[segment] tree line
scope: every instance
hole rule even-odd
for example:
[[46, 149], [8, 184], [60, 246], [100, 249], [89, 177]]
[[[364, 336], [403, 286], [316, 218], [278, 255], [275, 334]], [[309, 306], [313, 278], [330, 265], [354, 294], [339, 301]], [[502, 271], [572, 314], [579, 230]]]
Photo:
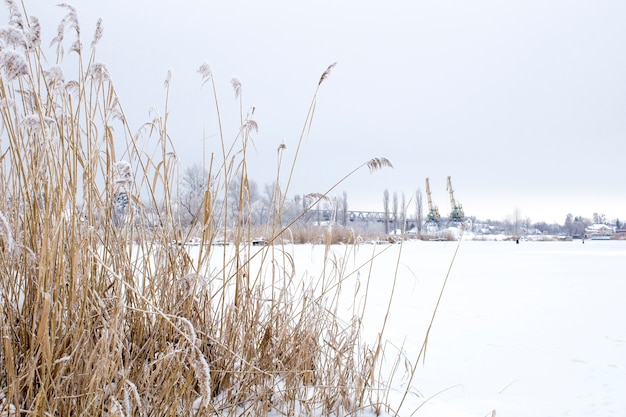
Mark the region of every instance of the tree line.
[[[239, 222], [245, 222], [251, 225], [262, 226], [276, 220], [287, 223], [296, 219], [298, 225], [319, 224], [323, 221], [328, 221], [345, 226], [350, 224], [348, 198], [345, 190], [340, 196], [332, 197], [321, 196], [317, 194], [296, 195], [291, 198], [282, 196], [278, 184], [267, 184], [261, 188], [252, 179], [242, 185], [240, 180], [234, 180], [226, 188], [217, 207], [222, 207], [228, 215], [225, 221], [232, 223], [226, 226], [234, 226]], [[590, 218], [567, 214], [563, 224], [542, 222], [532, 222], [530, 218], [522, 216], [520, 210], [516, 208], [511, 216], [501, 220], [478, 219], [474, 216], [466, 217], [473, 225], [474, 232], [482, 233], [504, 233], [512, 235], [535, 234], [567, 235], [572, 236], [583, 235], [586, 228], [593, 224], [608, 224], [619, 228], [623, 226], [619, 219], [609, 222], [604, 214], [596, 213]], [[391, 192], [386, 188], [383, 193], [382, 204], [384, 219], [381, 232], [388, 234], [395, 230], [403, 230], [409, 226], [419, 234], [426, 233], [425, 226], [426, 221], [424, 197], [421, 188], [417, 188], [415, 193], [407, 203], [406, 193]], [[185, 169], [181, 179], [178, 202], [178, 211], [182, 227], [191, 228], [199, 222], [204, 201], [204, 193], [209, 187], [209, 176], [207, 171], [197, 164]], [[442, 217], [439, 226], [445, 226], [447, 219]], [[319, 201], [311, 211], [311, 206], [315, 201]], [[242, 218], [241, 213], [247, 213]]]
[[[219, 196], [220, 201], [213, 205], [226, 213], [227, 226], [234, 226], [242, 222], [256, 226], [263, 226], [277, 220], [283, 224], [287, 224], [295, 220], [300, 225], [307, 224], [312, 222], [331, 221], [337, 224], [347, 225], [349, 221], [348, 216], [348, 198], [345, 190], [340, 197], [329, 197], [318, 194], [296, 195], [292, 197], [283, 196], [279, 184], [267, 184], [261, 189], [255, 181], [247, 180], [243, 185], [238, 177], [221, 189], [227, 190]], [[179, 214], [182, 227], [194, 227], [200, 220], [204, 199], [205, 190], [210, 188], [208, 172], [199, 165], [194, 165], [185, 169], [181, 181], [179, 193]], [[311, 210], [312, 205], [315, 209]]]

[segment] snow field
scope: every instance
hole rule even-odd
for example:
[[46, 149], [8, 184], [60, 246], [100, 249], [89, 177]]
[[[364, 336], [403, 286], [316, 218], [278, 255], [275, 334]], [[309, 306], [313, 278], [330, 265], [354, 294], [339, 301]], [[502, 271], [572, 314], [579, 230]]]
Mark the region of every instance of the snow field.
[[[381, 399], [391, 405], [390, 415], [433, 417], [446, 416], [530, 416], [626, 416], [626, 304], [623, 299], [626, 292], [626, 241], [530, 242], [436, 242], [408, 241], [401, 245], [335, 245], [324, 266], [325, 247], [320, 245], [288, 245], [282, 248], [293, 262], [284, 268], [294, 268], [292, 288], [303, 288], [330, 297], [338, 316], [349, 322], [354, 315], [362, 317], [362, 334], [367, 343], [374, 345], [381, 331], [385, 353], [379, 376]], [[407, 385], [409, 373], [417, 358], [448, 270], [449, 276], [428, 341], [425, 357], [421, 358], [402, 408], [397, 410]], [[255, 271], [260, 262], [256, 256], [251, 262], [250, 271]], [[214, 265], [219, 264], [220, 254], [216, 252]], [[340, 283], [330, 281], [342, 276]]]

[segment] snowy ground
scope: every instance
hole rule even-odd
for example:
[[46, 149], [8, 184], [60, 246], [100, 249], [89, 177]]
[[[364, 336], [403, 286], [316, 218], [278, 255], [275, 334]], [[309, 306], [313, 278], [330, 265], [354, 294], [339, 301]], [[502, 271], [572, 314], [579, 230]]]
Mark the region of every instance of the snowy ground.
[[[397, 406], [406, 385], [405, 363], [401, 363], [393, 378], [386, 378], [400, 349], [410, 364], [415, 363], [440, 290], [458, 245], [458, 253], [452, 265], [446, 288], [430, 335], [424, 364], [419, 364], [408, 395], [399, 413], [403, 416], [439, 417], [492, 416], [524, 417], [531, 416], [626, 416], [626, 241], [578, 241], [568, 242], [455, 242], [407, 242], [402, 245], [360, 245], [355, 252], [352, 246], [334, 246], [333, 250], [347, 274], [360, 268], [360, 274], [352, 274], [342, 284], [339, 314], [352, 315], [355, 307], [366, 311], [363, 323], [365, 339], [373, 342], [381, 328], [391, 292], [393, 301], [383, 336], [389, 343], [386, 350], [389, 361], [383, 369], [383, 377], [391, 387], [388, 403]], [[324, 246], [294, 245], [286, 248], [294, 256], [297, 275], [313, 280], [319, 274]], [[374, 261], [367, 298], [364, 291], [370, 266], [360, 267], [375, 253], [381, 253]]]
[[[429, 342], [425, 365], [418, 368], [417, 380], [413, 384], [426, 398], [447, 389], [435, 399], [459, 410], [458, 415], [486, 416], [495, 410], [498, 416], [626, 416], [626, 242], [541, 242], [516, 244], [509, 242], [463, 242], [459, 247]], [[407, 335], [405, 344], [408, 358], [415, 357], [423, 339], [424, 332], [419, 325], [429, 313], [434, 293], [440, 286], [457, 242], [416, 242], [403, 247], [401, 274], [403, 290], [393, 306], [395, 317], [388, 337], [396, 341]], [[417, 415], [454, 415], [450, 409], [439, 412], [433, 407], [423, 407]]]

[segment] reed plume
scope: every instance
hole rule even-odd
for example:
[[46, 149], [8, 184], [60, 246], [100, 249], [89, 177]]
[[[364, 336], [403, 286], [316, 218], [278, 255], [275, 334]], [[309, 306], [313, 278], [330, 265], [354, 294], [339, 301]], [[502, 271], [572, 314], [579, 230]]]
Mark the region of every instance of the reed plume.
[[167, 73], [164, 82], [164, 88], [167, 89], [171, 86], [170, 85], [172, 77], [172, 71], [170, 68]]
[[103, 27], [103, 22], [101, 18], [99, 18], [97, 22], [96, 27], [94, 34], [94, 37], [91, 43], [91, 47], [93, 48], [98, 44], [101, 39], [103, 35], [104, 30]]
[[7, 79], [11, 81], [21, 76], [25, 76], [30, 74], [26, 58], [23, 54], [13, 50], [5, 49], [0, 52], [0, 65]]
[[130, 185], [132, 182], [132, 169], [130, 164], [126, 161], [119, 161], [114, 164], [113, 167], [114, 176], [113, 179], [114, 184], [124, 187]]
[[95, 82], [100, 83], [104, 81], [108, 81], [110, 79], [110, 75], [107, 68], [105, 64], [98, 62], [94, 62], [96, 63], [91, 64], [88, 70], [88, 74]]
[[336, 66], [337, 62], [332, 63], [334, 64], [329, 65], [320, 78], [318, 85], [321, 85], [324, 80], [329, 76], [332, 69]]
[[48, 84], [49, 88], [55, 88], [64, 86], [65, 82], [65, 76], [64, 78], [63, 68], [59, 65], [53, 65], [44, 70], [44, 75]]
[[5, 45], [14, 47], [14, 48], [26, 46], [26, 39], [22, 30], [14, 26], [5, 26], [0, 28], [0, 39]]
[[211, 69], [208, 63], [204, 63], [198, 68], [197, 73], [201, 74], [200, 75], [202, 80], [202, 85], [206, 84], [206, 83], [211, 81], [213, 76]]
[[9, 24], [20, 28], [24, 28], [22, 13], [20, 10], [20, 8], [15, 0], [5, 0], [5, 3], [9, 10]]
[[27, 44], [30, 49], [38, 48], [41, 43], [41, 27], [39, 19], [36, 17], [32, 16], [29, 17], [30, 25], [28, 31], [26, 35]]
[[372, 158], [369, 162], [368, 160], [367, 165], [371, 173], [375, 172], [385, 167], [392, 168], [393, 168], [393, 165], [387, 158], [383, 157], [379, 157], [377, 158]]
[[238, 99], [240, 98], [242, 86], [241, 81], [237, 78], [235, 77], [231, 79], [231, 84], [233, 88], [235, 94], [235, 98]]
[[2, 247], [10, 252], [13, 250], [14, 243], [13, 236], [10, 225], [3, 213], [0, 210], [0, 238], [2, 242]]

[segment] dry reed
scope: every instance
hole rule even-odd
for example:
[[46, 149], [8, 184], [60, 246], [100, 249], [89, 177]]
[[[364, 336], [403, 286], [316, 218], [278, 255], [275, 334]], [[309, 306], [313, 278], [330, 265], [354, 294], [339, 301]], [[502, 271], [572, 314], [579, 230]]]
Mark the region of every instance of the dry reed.
[[[250, 214], [246, 154], [258, 127], [251, 115], [243, 115], [241, 82], [233, 78], [233, 88], [240, 101], [241, 127], [234, 141], [224, 137], [213, 76], [207, 63], [198, 69], [202, 84], [211, 86], [220, 130], [220, 156], [213, 156], [201, 211], [199, 256], [191, 257], [184, 244], [194, 232], [183, 228], [175, 208], [176, 155], [167, 133], [167, 98], [164, 116], [157, 116], [135, 133], [128, 124], [106, 65], [96, 61], [95, 48], [102, 36], [102, 25], [99, 21], [89, 55], [84, 54], [76, 9], [66, 4], [61, 5], [67, 12], [51, 45], [56, 47], [56, 63], [50, 66], [40, 45], [40, 24], [33, 16], [26, 20], [14, 1], [6, 1], [10, 11], [9, 27], [0, 31], [5, 47], [0, 53], [0, 112], [2, 127], [0, 139], [0, 278], [2, 346], [0, 350], [0, 415], [267, 415], [271, 409], [287, 415], [341, 415], [369, 407], [380, 348], [365, 346], [361, 340], [359, 312], [346, 324], [335, 315], [338, 290], [345, 273], [340, 260], [327, 256], [328, 267], [318, 282], [304, 288], [295, 281], [293, 259], [278, 243], [291, 232], [294, 241], [303, 240], [295, 220], [283, 225], [287, 193], [304, 135], [313, 120], [316, 90], [293, 161], [285, 190], [277, 186], [273, 198], [273, 215], [264, 232], [270, 245], [257, 251], [250, 244], [254, 233], [246, 219]], [[320, 244], [357, 243], [358, 238], [349, 227], [315, 230]], [[374, 158], [352, 171], [324, 193], [314, 196], [308, 211], [346, 178], [366, 165], [372, 172], [392, 164], [384, 158]], [[65, 80], [63, 59], [66, 46], [78, 59], [75, 79]], [[228, 199], [235, 198], [243, 209], [231, 214]], [[228, 191], [235, 179], [242, 185], [236, 196]], [[321, 75], [317, 89], [328, 76], [334, 64]], [[221, 247], [210, 245], [226, 239], [233, 245]], [[167, 96], [170, 86], [168, 73], [165, 88]]]

